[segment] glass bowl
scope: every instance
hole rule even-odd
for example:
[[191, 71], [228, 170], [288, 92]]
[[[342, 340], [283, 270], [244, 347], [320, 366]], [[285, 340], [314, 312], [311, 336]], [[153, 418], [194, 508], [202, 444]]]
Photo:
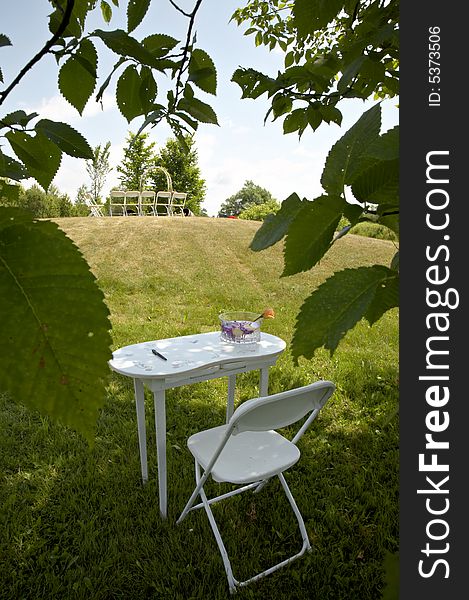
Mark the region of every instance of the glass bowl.
[[262, 318], [257, 318], [260, 314], [251, 312], [239, 311], [221, 313], [219, 316], [221, 327], [221, 339], [226, 342], [234, 344], [248, 344], [256, 343], [260, 341], [261, 326]]

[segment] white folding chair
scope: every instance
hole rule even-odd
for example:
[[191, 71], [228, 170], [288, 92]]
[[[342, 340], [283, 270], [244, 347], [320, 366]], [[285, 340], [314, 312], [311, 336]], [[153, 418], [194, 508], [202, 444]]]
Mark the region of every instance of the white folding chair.
[[140, 216], [140, 211], [139, 207], [140, 205], [140, 192], [136, 190], [132, 190], [130, 191], [126, 191], [124, 200], [125, 204], [125, 213], [127, 216], [131, 215]]
[[86, 195], [85, 198], [85, 203], [90, 210], [89, 216], [99, 217], [103, 217], [104, 215], [103, 211], [102, 210], [102, 206], [96, 203], [91, 196], [92, 195]]
[[125, 196], [126, 192], [123, 190], [112, 190], [110, 193], [110, 197], [109, 212], [111, 217], [114, 214], [119, 214], [122, 216], [126, 216], [125, 205]]
[[187, 196], [187, 193], [177, 192], [173, 191], [171, 199], [170, 211], [171, 215], [175, 215], [179, 214], [184, 217], [184, 209]]
[[170, 191], [158, 191], [156, 194], [154, 206], [154, 212], [157, 217], [160, 213], [159, 208], [163, 208], [168, 216], [171, 214], [170, 209], [171, 200], [172, 192]]
[[[265, 576], [290, 563], [311, 548], [303, 519], [282, 473], [298, 461], [300, 454], [297, 443], [334, 391], [335, 387], [331, 381], [319, 381], [309, 385], [269, 396], [248, 400], [238, 407], [227, 424], [193, 434], [188, 441], [188, 447], [195, 460], [195, 470], [196, 486], [177, 522], [179, 524], [187, 515], [189, 511], [204, 507], [214, 534], [224, 565], [231, 594], [239, 586], [244, 586]], [[210, 507], [214, 503], [252, 488], [260, 489], [266, 481], [275, 475], [278, 477], [297, 520], [303, 542], [301, 549], [297, 554], [244, 581], [239, 581], [234, 577], [228, 555]], [[215, 481], [243, 485], [242, 487], [208, 500], [203, 486], [210, 474]], [[274, 430], [297, 422], [309, 413], [309, 415], [291, 442]], [[199, 494], [202, 502], [193, 506]], [[201, 467], [204, 471], [201, 476]]]
[[147, 214], [155, 215], [154, 205], [155, 203], [155, 191], [142, 191], [140, 194], [140, 213], [143, 217]]

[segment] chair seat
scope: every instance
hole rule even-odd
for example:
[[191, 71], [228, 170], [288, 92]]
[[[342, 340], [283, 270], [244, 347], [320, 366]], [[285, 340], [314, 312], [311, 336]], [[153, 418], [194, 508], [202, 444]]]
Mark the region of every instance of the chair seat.
[[[228, 482], [238, 484], [251, 483], [268, 478], [287, 469], [298, 461], [301, 453], [296, 446], [275, 431], [246, 431], [230, 437], [217, 460], [211, 472], [213, 479], [218, 482]], [[188, 448], [201, 466], [206, 469], [209, 463], [225, 434], [228, 425], [223, 425], [194, 434], [188, 440]]]

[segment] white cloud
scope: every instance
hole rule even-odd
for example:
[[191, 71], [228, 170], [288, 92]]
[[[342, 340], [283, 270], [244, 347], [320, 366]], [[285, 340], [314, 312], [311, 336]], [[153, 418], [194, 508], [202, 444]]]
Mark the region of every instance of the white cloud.
[[240, 156], [228, 158], [223, 158], [215, 164], [208, 164], [204, 166], [203, 172], [207, 182], [207, 190], [206, 199], [203, 205], [209, 214], [217, 214], [222, 202], [241, 189], [246, 180], [250, 180], [271, 192], [273, 196], [282, 201], [294, 192], [309, 199], [312, 199], [323, 193], [320, 183], [320, 177], [324, 166], [318, 161], [312, 162], [309, 152], [304, 157], [298, 158], [294, 155], [261, 158], [253, 161], [249, 156]]
[[83, 112], [82, 118], [77, 110], [61, 95], [56, 95], [47, 98], [43, 97], [40, 102], [36, 105], [25, 107], [26, 112], [37, 112], [41, 118], [47, 118], [56, 121], [74, 122], [87, 117], [92, 117], [115, 108], [115, 99], [112, 94], [106, 93], [103, 96], [103, 106], [92, 98], [88, 102]]

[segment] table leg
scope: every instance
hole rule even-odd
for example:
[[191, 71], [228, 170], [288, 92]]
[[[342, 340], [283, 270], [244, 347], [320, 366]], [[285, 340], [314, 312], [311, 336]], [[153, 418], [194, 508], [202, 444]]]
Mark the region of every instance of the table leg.
[[157, 455], [158, 469], [159, 503], [161, 518], [167, 518], [167, 477], [166, 454], [166, 423], [165, 400], [165, 390], [159, 390], [154, 392], [154, 399], [156, 434]]
[[[269, 367], [260, 368], [260, 370], [259, 397], [263, 397], [268, 395], [268, 385], [269, 371]], [[267, 482], [269, 480], [264, 480], [255, 488], [254, 493], [257, 493], [261, 491]]]
[[226, 422], [228, 422], [232, 415], [234, 411], [235, 388], [236, 386], [236, 375], [228, 375], [228, 394], [226, 414]]
[[134, 388], [136, 407], [138, 434], [140, 457], [142, 480], [144, 484], [148, 482], [148, 472], [147, 458], [146, 437], [145, 413], [144, 400], [144, 386], [142, 381], [134, 378]]
[[264, 367], [260, 369], [259, 397], [263, 397], [268, 395], [268, 387], [269, 371], [269, 367]]

